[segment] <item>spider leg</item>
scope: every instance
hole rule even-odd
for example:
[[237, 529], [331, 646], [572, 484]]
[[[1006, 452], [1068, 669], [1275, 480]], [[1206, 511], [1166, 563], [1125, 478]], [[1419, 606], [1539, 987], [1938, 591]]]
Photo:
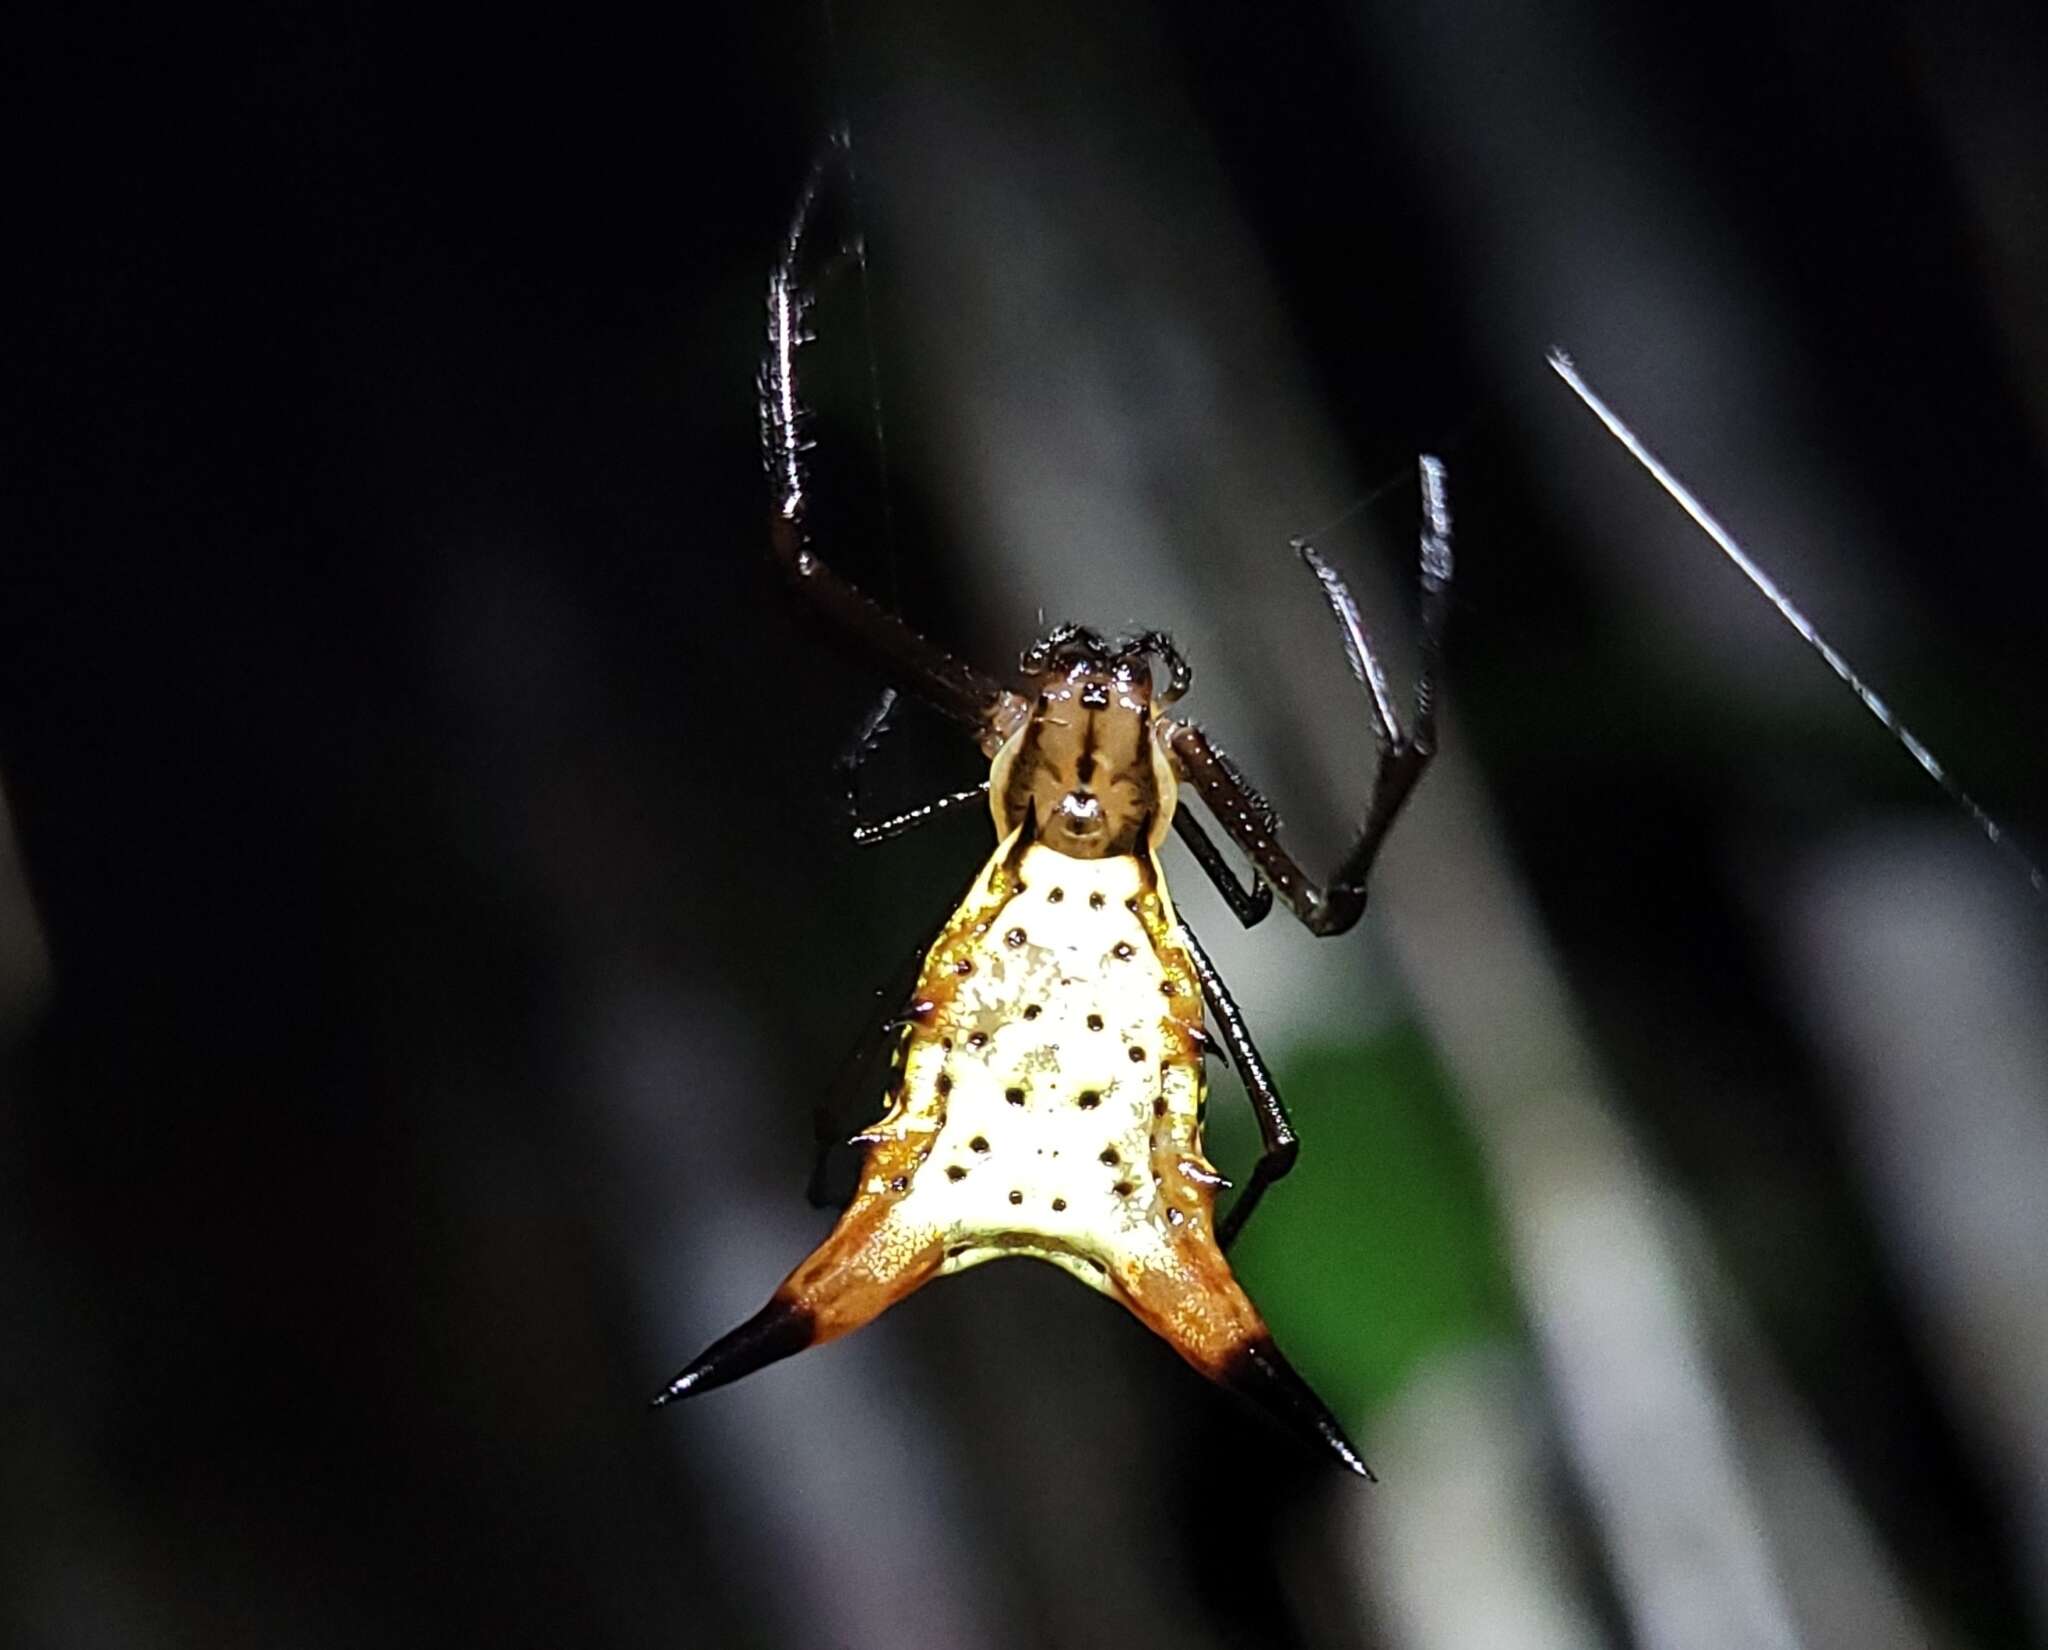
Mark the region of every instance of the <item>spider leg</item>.
[[881, 820], [856, 822], [852, 835], [853, 842], [859, 846], [872, 845], [895, 838], [929, 822], [965, 804], [977, 803], [986, 808], [990, 783], [984, 779], [978, 786], [940, 796], [906, 812]]
[[970, 802], [987, 803], [988, 781], [981, 781], [977, 786], [945, 795], [897, 815], [878, 820], [870, 819], [863, 810], [859, 772], [888, 732], [898, 696], [896, 689], [886, 688], [862, 720], [854, 736], [835, 764], [844, 784], [849, 813], [853, 822], [852, 841], [860, 847], [890, 840]]
[[[863, 1087], [873, 1074], [879, 1052], [894, 1038], [900, 1046], [891, 1050], [887, 1076], [880, 1100], [892, 1100], [900, 1077], [901, 1019], [894, 1014], [863, 1027], [840, 1069], [829, 1100], [813, 1109], [814, 1155], [805, 1190], [806, 1201], [814, 1208], [842, 1208], [850, 1198], [868, 1142], [861, 1133], [885, 1110], [874, 1091]], [[861, 1116], [869, 1120], [855, 1127], [853, 1120]], [[891, 994], [887, 1000], [900, 1000], [900, 994]]]
[[849, 812], [857, 827], [864, 818], [860, 793], [860, 771], [867, 760], [877, 752], [883, 739], [890, 730], [891, 720], [899, 695], [894, 687], [883, 689], [872, 707], [864, 714], [853, 735], [835, 763], [835, 768], [842, 780]]
[[[767, 339], [758, 380], [761, 448], [771, 485], [770, 545], [774, 558], [814, 607], [888, 674], [949, 716], [988, 737], [1001, 713], [1021, 714], [1022, 706], [992, 678], [949, 655], [832, 571], [817, 553], [809, 527], [804, 427], [809, 417], [797, 391], [797, 353], [810, 338], [804, 322], [816, 295], [802, 277], [808, 239], [829, 172], [848, 165], [849, 140], [843, 129], [835, 132], [809, 174], [769, 282]], [[859, 255], [856, 241], [847, 250]]]
[[1217, 846], [1188, 809], [1179, 809], [1174, 814], [1174, 828], [1234, 915], [1245, 928], [1255, 927], [1270, 911], [1273, 897], [1270, 887], [1254, 872], [1249, 887], [1242, 883]]
[[894, 1041], [880, 1099], [893, 1104], [901, 1079], [902, 1032], [908, 1022], [903, 1017], [926, 957], [952, 915], [950, 906], [921, 944], [909, 952], [884, 985], [874, 993], [876, 1001], [893, 1005], [886, 1016], [865, 1023], [840, 1067], [826, 1102], [813, 1109], [815, 1155], [805, 1194], [811, 1206], [842, 1208], [852, 1196], [853, 1184], [870, 1141], [861, 1132], [887, 1109], [870, 1086], [880, 1050]]
[[1295, 548], [1317, 578], [1342, 634], [1347, 660], [1365, 690], [1377, 754], [1365, 822], [1322, 888], [1306, 874], [1279, 839], [1277, 823], [1264, 799], [1197, 727], [1182, 724], [1169, 740], [1183, 773], [1265, 881], [1312, 933], [1325, 936], [1347, 932], [1364, 912], [1368, 874], [1387, 833], [1436, 749], [1436, 678], [1447, 620], [1452, 569], [1451, 527], [1442, 462], [1426, 455], [1420, 462], [1424, 517], [1420, 551], [1421, 639], [1412, 728], [1403, 731], [1383, 669], [1369, 642], [1355, 601], [1343, 580], [1306, 541], [1295, 540]]
[[1227, 1252], [1269, 1188], [1291, 1170], [1298, 1157], [1299, 1141], [1270, 1071], [1253, 1042], [1241, 1011], [1207, 954], [1183, 919], [1180, 927], [1219, 1037], [1247, 1092], [1262, 1138], [1262, 1153], [1246, 1185], [1217, 1226], [1217, 1244]]

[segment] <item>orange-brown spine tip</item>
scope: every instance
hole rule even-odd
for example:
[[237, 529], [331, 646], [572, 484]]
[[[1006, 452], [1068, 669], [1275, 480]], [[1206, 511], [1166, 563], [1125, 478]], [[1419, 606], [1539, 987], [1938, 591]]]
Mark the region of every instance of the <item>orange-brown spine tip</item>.
[[767, 1365], [806, 1349], [814, 1340], [815, 1326], [811, 1310], [778, 1295], [751, 1318], [713, 1343], [651, 1400], [652, 1408], [733, 1382]]
[[1333, 1452], [1346, 1468], [1376, 1484], [1377, 1477], [1355, 1449], [1332, 1414], [1266, 1335], [1245, 1343], [1216, 1376], [1219, 1383], [1250, 1400], [1283, 1425]]

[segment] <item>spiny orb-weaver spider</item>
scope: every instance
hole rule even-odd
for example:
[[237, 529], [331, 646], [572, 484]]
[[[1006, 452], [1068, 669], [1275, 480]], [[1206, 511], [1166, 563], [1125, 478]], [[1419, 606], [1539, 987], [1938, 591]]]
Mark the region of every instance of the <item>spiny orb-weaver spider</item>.
[[[1312, 1437], [1353, 1471], [1372, 1476], [1334, 1417], [1281, 1355], [1224, 1256], [1269, 1186], [1294, 1165], [1298, 1139], [1237, 1007], [1169, 897], [1157, 856], [1174, 829], [1244, 926], [1261, 921], [1277, 896], [1314, 935], [1342, 934], [1363, 914], [1369, 866], [1434, 749], [1433, 685], [1451, 584], [1450, 528], [1441, 463], [1422, 459], [1421, 654], [1412, 727], [1405, 732], [1347, 586], [1305, 541], [1295, 546], [1319, 582], [1365, 696], [1378, 756], [1365, 820], [1352, 846], [1320, 887], [1288, 854], [1267, 802], [1196, 725], [1163, 715], [1189, 688], [1191, 670], [1159, 631], [1112, 643], [1081, 625], [1060, 624], [1025, 650], [1015, 691], [945, 653], [834, 573], [816, 553], [809, 529], [795, 362], [812, 293], [799, 283], [799, 264], [830, 161], [846, 148], [842, 133], [810, 174], [770, 281], [768, 340], [760, 380], [763, 453], [773, 488], [771, 551], [800, 592], [899, 683], [974, 733], [992, 768], [981, 787], [856, 831], [858, 841], [880, 841], [985, 793], [999, 842], [925, 958], [911, 999], [896, 1019], [886, 1114], [852, 1141], [866, 1151], [858, 1188], [830, 1235], [778, 1288], [766, 1307], [693, 1360], [654, 1400], [657, 1405], [714, 1388], [863, 1325], [931, 1278], [1013, 1254], [1045, 1259], [1123, 1304], [1200, 1371]], [[1219, 1222], [1213, 1208], [1223, 1181], [1203, 1154], [1205, 1004], [1255, 1109], [1264, 1148], [1246, 1187]], [[1189, 784], [1255, 867], [1247, 887], [1177, 797]], [[856, 764], [879, 727], [875, 718], [850, 754]]]

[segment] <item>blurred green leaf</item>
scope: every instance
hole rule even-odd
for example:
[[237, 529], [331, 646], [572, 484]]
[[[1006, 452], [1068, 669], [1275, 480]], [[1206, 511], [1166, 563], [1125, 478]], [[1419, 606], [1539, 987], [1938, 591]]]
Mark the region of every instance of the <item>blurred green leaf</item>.
[[[1394, 1395], [1420, 1360], [1448, 1344], [1516, 1336], [1520, 1331], [1501, 1230], [1476, 1149], [1426, 1042], [1415, 1027], [1404, 1025], [1361, 1045], [1298, 1051], [1278, 1073], [1303, 1145], [1294, 1171], [1270, 1193], [1233, 1253], [1234, 1264], [1289, 1358], [1341, 1416], [1362, 1417]], [[1249, 1166], [1257, 1151], [1257, 1134], [1245, 1108], [1220, 1093], [1212, 1110], [1214, 1146], [1227, 1163]]]

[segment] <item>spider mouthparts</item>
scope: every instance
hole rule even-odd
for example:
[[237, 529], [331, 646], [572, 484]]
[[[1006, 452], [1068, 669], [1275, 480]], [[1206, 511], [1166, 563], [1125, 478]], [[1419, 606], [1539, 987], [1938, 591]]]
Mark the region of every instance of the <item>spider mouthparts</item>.
[[727, 1384], [768, 1365], [801, 1351], [813, 1342], [815, 1327], [812, 1311], [778, 1295], [755, 1315], [713, 1343], [651, 1400], [650, 1407], [658, 1408], [670, 1402]]
[[1350, 1442], [1333, 1415], [1275, 1347], [1270, 1337], [1263, 1336], [1244, 1344], [1217, 1376], [1219, 1383], [1253, 1402], [1280, 1423], [1329, 1449], [1347, 1469], [1376, 1484], [1377, 1478]]

